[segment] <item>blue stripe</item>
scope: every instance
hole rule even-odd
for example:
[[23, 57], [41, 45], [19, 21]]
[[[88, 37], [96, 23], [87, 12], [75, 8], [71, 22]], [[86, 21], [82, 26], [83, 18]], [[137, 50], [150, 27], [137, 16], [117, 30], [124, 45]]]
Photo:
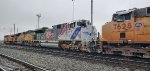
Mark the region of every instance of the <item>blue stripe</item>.
[[79, 28], [76, 28], [70, 39], [73, 40], [77, 37], [78, 33], [81, 31], [81, 27], [77, 27]]

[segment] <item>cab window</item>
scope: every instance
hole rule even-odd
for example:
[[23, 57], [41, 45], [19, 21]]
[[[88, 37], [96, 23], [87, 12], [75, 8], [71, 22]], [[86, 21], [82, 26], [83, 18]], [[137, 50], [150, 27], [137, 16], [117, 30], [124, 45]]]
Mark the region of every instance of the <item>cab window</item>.
[[150, 7], [148, 7], [147, 10], [147, 15], [150, 15]]
[[68, 24], [68, 28], [70, 28], [70, 24]]
[[84, 22], [77, 22], [77, 25], [82, 27], [86, 27], [86, 23]]
[[70, 24], [70, 28], [74, 28], [75, 26], [75, 22], [74, 22]]
[[61, 25], [57, 25], [57, 29], [61, 29]]
[[124, 14], [125, 20], [131, 20], [131, 13], [126, 13], [128, 14]]
[[128, 13], [124, 14], [120, 14], [122, 15], [116, 14], [113, 15], [113, 19], [111, 20], [116, 21], [120, 21], [131, 20], [131, 13]]

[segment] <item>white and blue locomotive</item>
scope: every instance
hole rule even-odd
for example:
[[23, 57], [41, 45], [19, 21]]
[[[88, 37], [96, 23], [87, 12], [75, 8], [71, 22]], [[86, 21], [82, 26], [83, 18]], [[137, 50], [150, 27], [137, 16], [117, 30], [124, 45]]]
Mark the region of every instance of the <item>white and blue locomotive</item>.
[[52, 28], [47, 30], [44, 34], [45, 40], [44, 40], [41, 42], [41, 46], [54, 47], [62, 48], [64, 49], [77, 50], [89, 52], [101, 52], [101, 49], [98, 43], [97, 42], [97, 31], [95, 27], [96, 26], [94, 26], [87, 20], [76, 20], [78, 21], [74, 21], [70, 23], [68, 23], [60, 24], [52, 26]]

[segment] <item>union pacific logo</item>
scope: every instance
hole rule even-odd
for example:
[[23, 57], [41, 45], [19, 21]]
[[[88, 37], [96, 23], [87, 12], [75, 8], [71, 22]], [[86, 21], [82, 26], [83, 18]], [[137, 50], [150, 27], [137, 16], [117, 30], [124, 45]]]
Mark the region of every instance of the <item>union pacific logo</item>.
[[136, 23], [135, 26], [137, 28], [141, 28], [142, 27], [142, 23]]

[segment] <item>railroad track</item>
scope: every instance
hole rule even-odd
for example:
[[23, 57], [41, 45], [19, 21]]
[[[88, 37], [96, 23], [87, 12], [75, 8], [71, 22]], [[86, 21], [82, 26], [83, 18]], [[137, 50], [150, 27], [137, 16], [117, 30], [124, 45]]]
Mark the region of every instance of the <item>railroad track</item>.
[[94, 54], [80, 52], [76, 51], [60, 50], [57, 49], [43, 48], [32, 47], [31, 49], [31, 47], [21, 46], [9, 46], [7, 45], [2, 47], [6, 47], [10, 48], [11, 47], [15, 47], [10, 49], [26, 50], [25, 51], [40, 53], [45, 54], [50, 54], [52, 55], [65, 57], [70, 58], [81, 60], [90, 62], [95, 63], [102, 63], [107, 64], [111, 65], [110, 64], [114, 66], [119, 66], [127, 68], [143, 68], [147, 70], [150, 70], [150, 61], [149, 59], [135, 58], [128, 57], [122, 56], [106, 55], [98, 54], [92, 53]]
[[5, 69], [4, 68], [0, 66], [0, 71], [5, 71]]
[[[14, 58], [10, 56], [8, 56], [4, 54], [1, 54], [0, 52], [0, 56], [5, 58], [9, 60], [24, 66], [32, 70], [33, 71], [51, 71], [53, 70], [48, 70], [35, 65], [31, 64], [27, 62], [22, 61], [18, 59]], [[7, 71], [9, 70], [2, 68], [4, 67], [0, 67], [0, 71]]]

